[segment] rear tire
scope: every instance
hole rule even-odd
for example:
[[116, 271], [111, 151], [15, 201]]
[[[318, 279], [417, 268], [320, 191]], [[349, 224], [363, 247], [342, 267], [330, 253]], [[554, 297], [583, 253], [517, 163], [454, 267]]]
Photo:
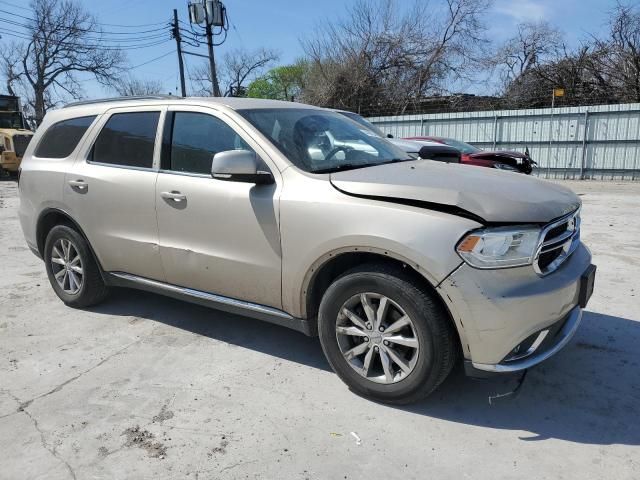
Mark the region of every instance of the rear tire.
[[414, 402], [427, 396], [441, 384], [451, 371], [458, 357], [457, 336], [445, 311], [435, 293], [418, 288], [401, 268], [382, 264], [367, 264], [349, 271], [337, 279], [327, 290], [322, 299], [319, 310], [319, 335], [323, 350], [334, 371], [354, 392], [386, 403], [403, 404]]
[[84, 237], [71, 227], [64, 225], [59, 225], [52, 228], [45, 241], [44, 256], [47, 274], [52, 287], [60, 299], [68, 306], [79, 308], [88, 307], [102, 302], [108, 295], [109, 291], [102, 278], [99, 268], [89, 247]]

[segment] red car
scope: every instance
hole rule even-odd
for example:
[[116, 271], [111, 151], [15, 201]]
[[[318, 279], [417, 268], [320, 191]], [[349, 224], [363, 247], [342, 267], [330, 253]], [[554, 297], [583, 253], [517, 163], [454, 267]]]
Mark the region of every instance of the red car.
[[424, 137], [408, 137], [407, 140], [419, 140], [436, 142], [451, 146], [461, 151], [461, 158], [460, 163], [466, 164], [519, 172], [527, 174], [532, 174], [533, 166], [538, 164], [530, 158], [528, 148], [524, 153], [512, 151], [486, 151], [464, 142], [449, 138], [426, 136]]

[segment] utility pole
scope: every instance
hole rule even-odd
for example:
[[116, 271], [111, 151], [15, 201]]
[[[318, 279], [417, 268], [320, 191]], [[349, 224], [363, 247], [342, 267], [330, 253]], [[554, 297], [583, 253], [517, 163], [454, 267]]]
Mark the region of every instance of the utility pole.
[[178, 16], [177, 9], [174, 9], [173, 12], [174, 23], [173, 24], [173, 35], [176, 41], [180, 76], [181, 90], [182, 97], [186, 97], [186, 91], [184, 71], [183, 57], [182, 56], [181, 39], [179, 27]]
[[[224, 34], [224, 38], [216, 45], [220, 45], [225, 41], [228, 30], [228, 23], [226, 15], [226, 9], [223, 3], [219, 0], [194, 0], [188, 4], [190, 23], [202, 26], [204, 23], [205, 34], [207, 42], [210, 73], [213, 96], [220, 97], [221, 95], [216, 69], [215, 59], [213, 47], [214, 47], [213, 37], [214, 37], [213, 27], [220, 27], [220, 31], [214, 35]], [[184, 52], [191, 55], [204, 56], [198, 53]]]
[[207, 18], [205, 29], [206, 29], [206, 34], [210, 66], [210, 70], [213, 89], [213, 95], [220, 98], [221, 94], [217, 77], [215, 61], [214, 53], [213, 48], [213, 37], [211, 21]]

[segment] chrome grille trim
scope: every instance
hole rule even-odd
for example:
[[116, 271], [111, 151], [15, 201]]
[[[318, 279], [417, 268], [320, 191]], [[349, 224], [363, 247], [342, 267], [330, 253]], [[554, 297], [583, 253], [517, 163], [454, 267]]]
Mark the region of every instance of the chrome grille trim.
[[[554, 271], [573, 253], [580, 243], [580, 207], [577, 210], [545, 226], [541, 232], [540, 238], [534, 258], [533, 267], [537, 274], [542, 275], [546, 275]], [[556, 250], [561, 250], [558, 256], [548, 265], [541, 267], [539, 263], [541, 254], [552, 252]], [[559, 235], [549, 239], [546, 238], [550, 231], [565, 224], [568, 228]]]

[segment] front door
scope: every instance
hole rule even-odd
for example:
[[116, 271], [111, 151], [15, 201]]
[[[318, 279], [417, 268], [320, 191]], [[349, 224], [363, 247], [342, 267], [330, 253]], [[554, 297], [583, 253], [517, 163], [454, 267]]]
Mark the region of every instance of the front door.
[[[210, 174], [212, 157], [215, 153], [236, 149], [256, 150], [258, 145], [238, 133], [239, 129], [231, 120], [207, 108], [176, 108], [168, 111], [164, 126], [162, 162], [156, 186], [157, 215], [161, 256], [168, 282], [172, 284], [277, 308], [281, 308], [281, 255], [278, 214], [279, 175], [275, 175], [277, 182], [271, 185], [231, 182], [213, 179]], [[267, 167], [275, 174], [275, 169]]]

